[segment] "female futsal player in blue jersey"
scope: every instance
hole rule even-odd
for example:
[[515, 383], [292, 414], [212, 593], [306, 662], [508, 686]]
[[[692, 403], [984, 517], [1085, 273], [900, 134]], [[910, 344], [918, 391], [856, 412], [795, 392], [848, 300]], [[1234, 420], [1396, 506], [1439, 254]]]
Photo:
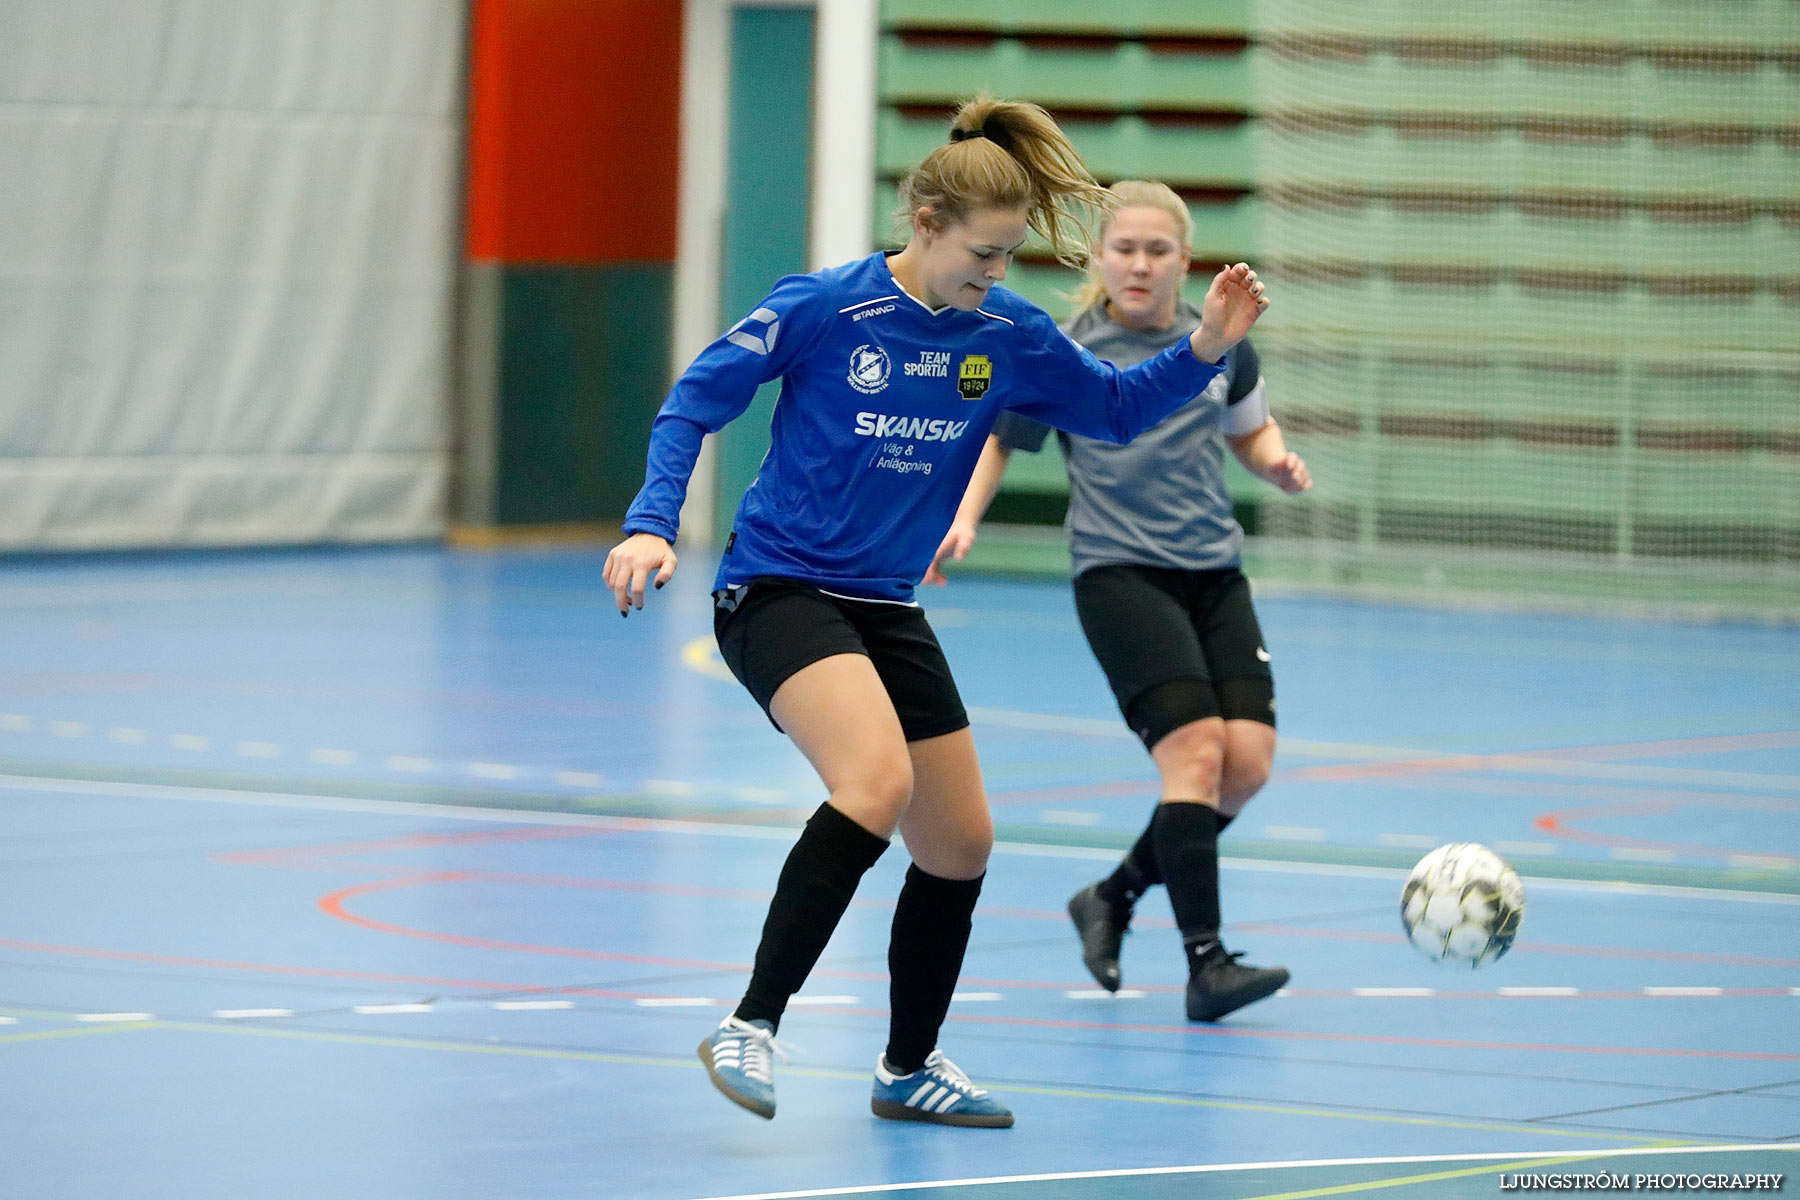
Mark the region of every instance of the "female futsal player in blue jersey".
[[[1271, 663], [1239, 564], [1243, 536], [1222, 478], [1226, 444], [1252, 473], [1292, 493], [1311, 487], [1310, 473], [1271, 420], [1254, 348], [1246, 338], [1232, 354], [1228, 368], [1193, 401], [1126, 446], [1061, 434], [1070, 487], [1069, 527], [1078, 617], [1128, 724], [1148, 748], [1160, 775], [1161, 799], [1148, 826], [1114, 874], [1074, 895], [1069, 904], [1089, 971], [1110, 992], [1120, 988], [1119, 950], [1136, 901], [1150, 885], [1166, 883], [1187, 956], [1186, 1013], [1191, 1020], [1214, 1020], [1276, 991], [1288, 981], [1285, 969], [1245, 966], [1221, 944], [1217, 836], [1267, 780], [1276, 743]], [[1133, 180], [1113, 185], [1117, 205], [1105, 219], [1076, 315], [1065, 327], [1072, 338], [1109, 362], [1132, 365], [1185, 342], [1204, 317], [1180, 295], [1189, 267], [1191, 218], [1183, 200], [1164, 184]], [[990, 436], [964, 500], [927, 579], [943, 583], [939, 562], [965, 554], [1014, 449], [1040, 450], [1048, 431], [1026, 415], [1007, 413]]]
[[891, 925], [889, 1041], [876, 1066], [871, 1109], [880, 1117], [969, 1126], [1010, 1127], [1013, 1115], [937, 1050], [937, 1040], [960, 970], [994, 834], [968, 720], [939, 645], [912, 597], [956, 511], [991, 426], [1004, 409], [1091, 437], [1126, 441], [1202, 391], [1266, 305], [1261, 285], [1242, 263], [1218, 273], [1191, 337], [1128, 371], [1112, 368], [1076, 345], [1041, 310], [999, 285], [1031, 228], [1067, 259], [1087, 245], [1081, 215], [1110, 201], [1049, 115], [1036, 106], [978, 98], [958, 110], [948, 143], [932, 152], [901, 187], [912, 235], [903, 251], [779, 281], [764, 301], [699, 356], [677, 382], [653, 425], [646, 480], [604, 569], [623, 615], [674, 574], [676, 519], [702, 438], [744, 412], [761, 382], [781, 378], [768, 456], [739, 506], [716, 579], [715, 628], [724, 662], [820, 774], [830, 796], [810, 818], [781, 869], [743, 1002], [699, 1047], [714, 1085], [732, 1101], [765, 1118], [775, 1114], [771, 1043], [788, 1001], [808, 976], [864, 875], [898, 829], [912, 858]]

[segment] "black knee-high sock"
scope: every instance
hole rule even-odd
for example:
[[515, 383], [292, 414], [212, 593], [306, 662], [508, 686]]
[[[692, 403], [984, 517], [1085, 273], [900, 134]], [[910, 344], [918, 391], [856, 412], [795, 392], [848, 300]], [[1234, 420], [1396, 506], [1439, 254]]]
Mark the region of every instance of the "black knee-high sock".
[[765, 1019], [778, 1027], [789, 998], [801, 987], [841, 919], [861, 878], [887, 848], [888, 843], [825, 803], [812, 815], [783, 865], [757, 950], [750, 984], [734, 1015], [743, 1020]]
[[909, 868], [895, 911], [889, 951], [890, 987], [890, 1038], [886, 1052], [888, 1068], [898, 1075], [917, 1070], [934, 1048], [957, 982], [972, 927], [972, 916], [984, 877], [966, 881], [946, 879], [924, 872], [915, 864]]
[[1160, 805], [1152, 826], [1157, 859], [1163, 871], [1175, 917], [1192, 964], [1205, 950], [1218, 941], [1220, 922], [1216, 810], [1202, 803], [1176, 801]]
[[1153, 836], [1155, 811], [1137, 840], [1112, 874], [1095, 885], [1097, 893], [1122, 914], [1129, 914], [1136, 902], [1150, 887], [1164, 881], [1156, 860]]

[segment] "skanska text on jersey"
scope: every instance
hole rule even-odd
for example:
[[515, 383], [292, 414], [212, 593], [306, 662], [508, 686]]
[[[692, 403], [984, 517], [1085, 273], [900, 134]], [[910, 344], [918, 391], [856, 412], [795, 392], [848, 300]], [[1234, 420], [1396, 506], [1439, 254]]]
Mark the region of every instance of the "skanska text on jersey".
[[883, 438], [903, 438], [925, 442], [942, 441], [946, 442], [958, 440], [968, 428], [969, 422], [944, 419], [930, 419], [863, 412], [856, 413], [855, 434]]

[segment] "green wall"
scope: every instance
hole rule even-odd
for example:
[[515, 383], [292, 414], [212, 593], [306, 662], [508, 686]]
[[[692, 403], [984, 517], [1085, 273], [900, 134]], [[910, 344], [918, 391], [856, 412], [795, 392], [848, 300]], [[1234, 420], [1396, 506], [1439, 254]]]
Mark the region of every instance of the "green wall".
[[667, 389], [672, 267], [660, 263], [593, 266], [503, 266], [500, 270], [499, 396], [493, 521], [502, 525], [590, 522], [622, 516], [641, 484], [651, 423]]
[[[727, 206], [723, 238], [720, 307], [722, 329], [752, 311], [779, 277], [807, 270], [814, 20], [812, 9], [743, 6], [732, 10], [730, 115], [727, 145]], [[780, 383], [772, 382], [762, 388], [749, 410], [716, 437], [715, 526], [724, 540], [743, 492], [754, 479], [769, 446], [769, 426]]]

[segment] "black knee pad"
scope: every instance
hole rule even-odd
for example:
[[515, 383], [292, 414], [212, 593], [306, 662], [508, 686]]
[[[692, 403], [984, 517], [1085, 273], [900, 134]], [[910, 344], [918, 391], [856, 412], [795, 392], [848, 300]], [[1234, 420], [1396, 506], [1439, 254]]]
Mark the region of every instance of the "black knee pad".
[[1178, 728], [1193, 722], [1222, 715], [1219, 700], [1210, 681], [1191, 677], [1168, 681], [1151, 687], [1134, 698], [1125, 713], [1128, 724], [1148, 749], [1153, 749], [1159, 741]]
[[1211, 685], [1217, 697], [1218, 714], [1227, 720], [1251, 720], [1275, 727], [1276, 715], [1273, 680], [1267, 676], [1247, 676], [1219, 681]]

